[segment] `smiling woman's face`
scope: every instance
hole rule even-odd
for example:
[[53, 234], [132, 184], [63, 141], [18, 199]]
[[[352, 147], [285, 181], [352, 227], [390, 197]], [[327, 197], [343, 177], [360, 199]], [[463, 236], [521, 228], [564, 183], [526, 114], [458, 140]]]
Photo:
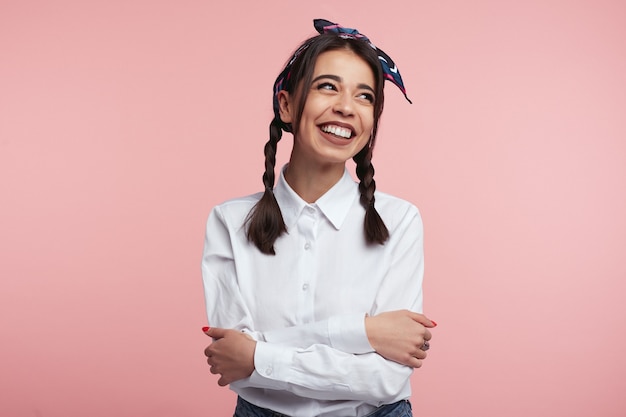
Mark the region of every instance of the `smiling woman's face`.
[[[312, 81], [295, 136], [294, 144], [290, 164], [301, 162], [325, 165], [332, 164], [343, 165], [364, 147], [369, 141], [374, 122], [375, 80], [372, 70], [364, 60], [352, 51], [345, 49], [324, 52], [318, 56], [313, 73]], [[285, 92], [281, 107], [281, 118], [286, 122], [291, 122], [295, 102]]]

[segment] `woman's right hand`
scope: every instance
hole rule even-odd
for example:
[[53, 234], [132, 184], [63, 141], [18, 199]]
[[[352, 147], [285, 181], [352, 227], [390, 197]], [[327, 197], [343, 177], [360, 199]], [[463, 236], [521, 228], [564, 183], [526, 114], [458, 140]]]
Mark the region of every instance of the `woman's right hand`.
[[383, 313], [373, 316], [366, 316], [365, 321], [366, 332], [370, 343], [377, 353], [385, 358], [413, 368], [419, 368], [427, 355], [423, 349], [424, 343], [430, 340], [432, 336], [428, 328], [433, 328], [437, 324], [425, 316], [408, 310], [399, 310]]
[[223, 386], [227, 385], [237, 380], [249, 377], [254, 370], [254, 355], [256, 347], [256, 342], [248, 335], [242, 332], [231, 329], [213, 328], [203, 329], [205, 334], [213, 338], [213, 342], [206, 348], [204, 352], [212, 374], [220, 374], [218, 385]]

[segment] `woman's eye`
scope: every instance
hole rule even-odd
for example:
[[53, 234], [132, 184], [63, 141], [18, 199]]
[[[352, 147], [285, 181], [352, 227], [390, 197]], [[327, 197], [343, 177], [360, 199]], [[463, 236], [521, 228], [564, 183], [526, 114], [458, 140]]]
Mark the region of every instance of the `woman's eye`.
[[320, 90], [336, 90], [335, 86], [331, 83], [325, 82], [324, 83], [320, 83], [317, 88]]
[[374, 97], [372, 94], [368, 93], [360, 93], [358, 97], [367, 101], [370, 103], [374, 103]]

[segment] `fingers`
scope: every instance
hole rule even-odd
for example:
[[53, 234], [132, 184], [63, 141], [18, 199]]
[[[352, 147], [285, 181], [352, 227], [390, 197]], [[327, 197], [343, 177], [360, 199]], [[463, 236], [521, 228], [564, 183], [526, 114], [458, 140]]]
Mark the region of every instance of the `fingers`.
[[423, 344], [422, 343], [412, 346], [411, 348], [401, 355], [395, 358], [390, 359], [401, 364], [415, 368], [418, 368], [422, 366], [423, 362], [428, 356], [426, 351], [422, 349]]
[[422, 360], [426, 359], [427, 355], [426, 351], [425, 351], [420, 348], [417, 349], [411, 353], [411, 357], [416, 358], [414, 359]]
[[405, 362], [405, 365], [409, 366], [413, 368], [419, 368], [422, 366], [423, 362], [424, 361], [415, 357], [411, 357], [408, 361]]
[[430, 341], [432, 338], [432, 334], [427, 328], [424, 333], [423, 337], [425, 341]]
[[213, 357], [213, 353], [210, 345], [204, 351], [204, 353], [207, 358], [207, 363], [209, 366], [210, 373], [215, 375], [220, 374], [220, 372], [216, 363]]
[[437, 323], [431, 320], [424, 315], [422, 314], [410, 311], [407, 310], [407, 313], [410, 318], [419, 323], [429, 328], [433, 328], [437, 326]]
[[226, 333], [229, 330], [227, 329], [218, 328], [214, 327], [210, 327], [212, 328], [207, 328], [206, 332], [204, 329], [206, 328], [203, 328], [204, 333], [214, 339], [218, 339], [223, 338]]

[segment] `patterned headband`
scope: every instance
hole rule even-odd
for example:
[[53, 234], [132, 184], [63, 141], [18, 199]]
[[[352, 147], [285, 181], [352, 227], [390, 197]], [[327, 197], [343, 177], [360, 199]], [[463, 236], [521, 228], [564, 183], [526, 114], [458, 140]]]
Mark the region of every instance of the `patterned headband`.
[[[396, 85], [401, 91], [408, 102], [412, 104], [411, 100], [408, 97], [399, 70], [393, 61], [385, 52], [378, 48], [364, 35], [360, 33], [355, 29], [345, 28], [335, 23], [322, 19], [314, 19], [314, 28], [321, 34], [330, 33], [334, 33], [345, 39], [358, 39], [365, 42], [376, 51], [383, 71], [384, 79], [389, 81]], [[309, 45], [305, 44], [294, 52], [292, 57], [275, 81], [273, 91], [274, 91], [273, 104], [275, 117], [279, 118], [279, 112], [278, 93], [284, 89], [285, 81], [289, 79], [290, 74], [293, 64], [303, 51], [307, 49]], [[291, 131], [291, 126], [287, 125], [287, 131]]]

